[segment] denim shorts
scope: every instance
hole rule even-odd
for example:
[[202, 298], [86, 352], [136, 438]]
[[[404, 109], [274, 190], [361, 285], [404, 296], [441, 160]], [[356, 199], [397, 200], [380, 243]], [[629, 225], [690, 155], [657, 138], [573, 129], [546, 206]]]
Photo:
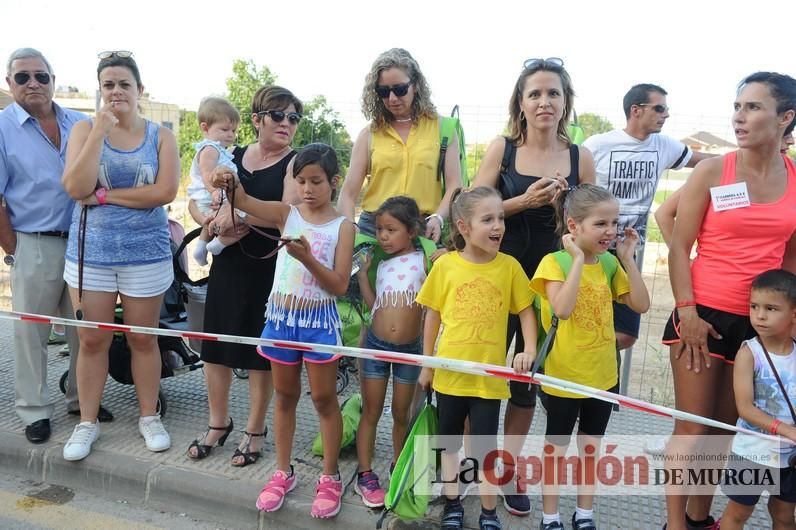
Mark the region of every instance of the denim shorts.
[[[316, 344], [321, 345], [341, 345], [340, 335], [337, 329], [309, 328], [294, 326], [288, 326], [281, 322], [277, 328], [273, 321], [268, 320], [262, 332], [261, 338], [276, 340], [283, 340]], [[333, 362], [339, 359], [340, 355], [265, 346], [258, 346], [257, 351], [259, 355], [274, 363], [290, 365], [297, 365], [303, 361], [313, 363], [323, 364]]]
[[[360, 376], [369, 379], [389, 379], [391, 366], [394, 382], [405, 384], [416, 384], [421, 370], [421, 366], [416, 366], [369, 359], [361, 359]], [[419, 337], [410, 343], [397, 345], [383, 340], [375, 336], [372, 331], [368, 329], [365, 347], [370, 349], [412, 354], [422, 354], [422, 342]]]
[[356, 224], [358, 228], [360, 233], [373, 237], [376, 237], [376, 225], [375, 216], [373, 212], [362, 211], [358, 220]]

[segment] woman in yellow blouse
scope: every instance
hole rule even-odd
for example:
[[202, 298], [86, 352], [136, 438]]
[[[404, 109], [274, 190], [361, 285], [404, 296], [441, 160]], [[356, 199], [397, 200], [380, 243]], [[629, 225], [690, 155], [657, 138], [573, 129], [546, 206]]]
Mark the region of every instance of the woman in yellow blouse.
[[404, 195], [414, 198], [427, 220], [425, 236], [439, 242], [451, 195], [461, 186], [459, 162], [459, 147], [454, 137], [446, 152], [444, 163], [444, 188], [438, 173], [440, 149], [440, 118], [430, 98], [430, 90], [416, 60], [405, 49], [393, 48], [381, 54], [376, 60], [366, 78], [362, 99], [362, 112], [372, 122], [361, 131], [354, 143], [350, 167], [342, 188], [338, 204], [339, 211], [353, 221], [356, 201], [363, 188], [362, 211], [358, 225], [363, 234], [376, 235], [373, 213], [388, 197]]

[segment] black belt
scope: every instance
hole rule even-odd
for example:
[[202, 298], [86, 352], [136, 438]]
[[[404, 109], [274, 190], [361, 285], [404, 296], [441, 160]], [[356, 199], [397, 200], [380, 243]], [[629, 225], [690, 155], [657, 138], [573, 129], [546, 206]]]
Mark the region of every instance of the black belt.
[[57, 237], [65, 239], [68, 239], [69, 234], [68, 231], [60, 231], [57, 230], [53, 231], [48, 231], [34, 232], [30, 235], [46, 236], [53, 237]]

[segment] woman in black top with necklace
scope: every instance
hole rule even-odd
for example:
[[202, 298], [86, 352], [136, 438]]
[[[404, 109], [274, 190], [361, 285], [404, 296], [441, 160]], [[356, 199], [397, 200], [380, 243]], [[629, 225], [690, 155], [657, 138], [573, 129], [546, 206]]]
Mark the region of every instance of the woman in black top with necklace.
[[[206, 458], [215, 446], [223, 444], [234, 426], [228, 410], [232, 368], [249, 369], [249, 415], [242, 438], [231, 462], [232, 466], [241, 467], [256, 462], [260, 455], [266, 430], [265, 417], [273, 392], [270, 363], [258, 355], [254, 346], [208, 341], [203, 343], [201, 356], [207, 383], [209, 412], [208, 430], [190, 445], [187, 456], [194, 459]], [[273, 282], [276, 256], [262, 259], [277, 247], [275, 241], [252, 230], [237, 243], [229, 246], [214, 258], [210, 272], [205, 309], [204, 332], [258, 337], [264, 325], [266, 304]], [[265, 86], [258, 90], [252, 101], [252, 119], [258, 134], [257, 143], [234, 149], [234, 161], [241, 184], [248, 194], [262, 200], [300, 202], [292, 173], [292, 161], [295, 154], [290, 145], [297, 129], [303, 107], [301, 101], [286, 89], [276, 86]], [[244, 222], [277, 237], [280, 233], [248, 215]], [[218, 216], [211, 226], [211, 230], [216, 224], [221, 231], [229, 230], [231, 218]]]

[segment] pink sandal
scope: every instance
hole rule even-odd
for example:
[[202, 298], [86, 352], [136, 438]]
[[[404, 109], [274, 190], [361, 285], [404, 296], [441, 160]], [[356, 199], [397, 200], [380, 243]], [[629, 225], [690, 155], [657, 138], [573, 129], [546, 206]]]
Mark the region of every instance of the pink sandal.
[[338, 514], [341, 508], [341, 499], [343, 492], [343, 485], [341, 479], [336, 479], [331, 475], [320, 475], [316, 489], [316, 495], [312, 505], [311, 512], [312, 517], [325, 519], [333, 517]]
[[256, 506], [260, 511], [269, 512], [273, 512], [280, 509], [284, 501], [286, 494], [295, 489], [297, 482], [296, 474], [293, 471], [292, 465], [290, 468], [290, 475], [281, 470], [277, 470], [272, 476], [268, 483], [264, 486], [260, 493], [256, 502]]

